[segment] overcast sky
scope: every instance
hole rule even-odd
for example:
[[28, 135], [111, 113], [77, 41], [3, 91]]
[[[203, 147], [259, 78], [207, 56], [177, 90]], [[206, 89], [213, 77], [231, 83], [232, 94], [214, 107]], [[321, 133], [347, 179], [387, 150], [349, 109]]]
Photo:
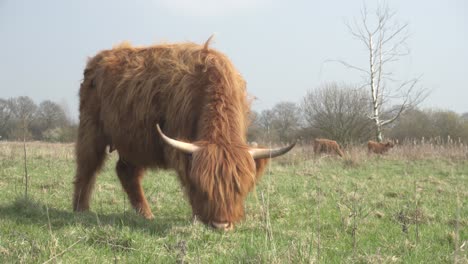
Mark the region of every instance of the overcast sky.
[[[258, 98], [253, 107], [256, 111], [268, 108], [281, 101], [300, 102], [306, 92], [330, 81], [350, 83], [362, 83], [360, 74], [337, 64], [323, 62], [330, 59], [342, 59], [359, 66], [366, 67], [367, 59], [364, 46], [350, 36], [343, 21], [359, 17], [364, 2], [360, 0], [294, 1], [254, 0], [128, 0], [74, 1], [52, 0], [0, 0], [0, 99], [26, 95], [38, 102], [47, 99], [68, 103], [72, 115], [76, 118], [78, 114], [78, 90], [87, 58], [120, 42], [127, 40], [136, 45], [149, 45], [163, 41], [176, 42], [183, 41], [204, 42], [211, 34], [216, 33], [213, 47], [227, 54], [247, 80], [249, 93]], [[396, 18], [403, 23], [408, 22], [411, 35], [407, 43], [412, 53], [392, 66], [397, 78], [403, 80], [422, 75], [420, 85], [433, 91], [422, 106], [453, 110], [460, 113], [468, 111], [468, 1], [464, 0], [388, 0], [388, 6], [397, 12]], [[367, 1], [368, 10], [375, 8], [375, 1]]]

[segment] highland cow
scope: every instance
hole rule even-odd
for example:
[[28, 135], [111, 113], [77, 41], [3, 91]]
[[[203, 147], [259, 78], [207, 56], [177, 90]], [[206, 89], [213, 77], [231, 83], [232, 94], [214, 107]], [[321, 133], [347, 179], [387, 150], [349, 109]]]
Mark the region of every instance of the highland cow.
[[313, 149], [314, 147], [314, 153], [316, 154], [325, 153], [332, 154], [336, 154], [343, 158], [344, 154], [339, 145], [336, 141], [331, 140], [327, 139], [315, 139]]
[[382, 143], [377, 142], [373, 141], [368, 141], [368, 145], [367, 143], [368, 149], [368, 153], [384, 154], [392, 148], [394, 147], [394, 144], [390, 142]]
[[293, 148], [294, 144], [282, 148], [264, 149], [247, 146], [246, 139], [250, 102], [247, 98], [246, 83], [225, 55], [209, 47], [209, 39], [203, 46], [192, 43], [164, 44], [147, 47], [133, 47], [128, 44], [123, 44], [110, 50], [103, 51], [88, 60], [80, 90], [80, 120], [78, 137], [76, 145], [77, 169], [74, 184], [73, 210], [78, 211], [89, 210], [90, 198], [97, 172], [104, 162], [107, 147], [118, 152], [119, 159], [116, 165], [116, 173], [134, 209], [145, 218], [150, 219], [154, 217], [146, 199], [141, 184], [144, 172], [149, 168], [175, 169], [192, 208], [192, 215], [204, 223], [220, 229], [227, 230], [244, 217], [244, 200], [259, 179], [269, 158], [284, 154]]

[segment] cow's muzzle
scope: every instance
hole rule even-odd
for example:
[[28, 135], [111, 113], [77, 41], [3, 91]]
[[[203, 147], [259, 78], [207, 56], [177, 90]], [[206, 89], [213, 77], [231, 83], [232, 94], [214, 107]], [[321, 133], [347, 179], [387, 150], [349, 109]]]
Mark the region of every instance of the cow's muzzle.
[[212, 221], [211, 224], [212, 227], [219, 230], [228, 231], [233, 229], [233, 224], [228, 222], [223, 222], [223, 223]]

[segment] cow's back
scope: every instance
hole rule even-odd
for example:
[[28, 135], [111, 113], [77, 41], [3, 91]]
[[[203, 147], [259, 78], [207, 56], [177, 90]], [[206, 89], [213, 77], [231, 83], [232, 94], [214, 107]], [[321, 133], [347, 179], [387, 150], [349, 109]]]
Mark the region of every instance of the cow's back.
[[[80, 92], [80, 115], [85, 119], [91, 117], [98, 119], [109, 144], [118, 150], [120, 156], [135, 164], [145, 166], [164, 166], [167, 160], [176, 160], [185, 159], [172, 149], [165, 150], [160, 138], [156, 134], [155, 126], [158, 122], [166, 133], [176, 138], [192, 141], [196, 139], [196, 133], [205, 94], [206, 83], [208, 82], [204, 67], [207, 51], [203, 50], [203, 46], [189, 43], [181, 44], [158, 45], [146, 48], [135, 48], [125, 45], [101, 52], [89, 60], [85, 72], [85, 77]], [[167, 155], [173, 156], [167, 159]]]
[[[203, 109], [209, 95], [210, 82], [217, 78], [238, 78], [243, 81], [234, 70], [229, 71], [227, 77], [225, 73], [210, 72], [216, 66], [232, 67], [227, 57], [213, 50], [209, 50], [203, 46], [191, 43], [159, 45], [145, 48], [135, 48], [128, 45], [122, 45], [110, 50], [104, 50], [89, 60], [80, 92], [80, 115], [83, 119], [92, 118], [97, 119], [110, 145], [117, 150], [122, 158], [140, 166], [164, 166], [174, 167], [186, 163], [186, 156], [170, 148], [166, 149], [156, 132], [155, 126], [158, 122], [166, 133], [175, 138], [195, 142], [208, 114]], [[226, 92], [232, 94], [231, 99], [241, 105], [239, 108], [248, 108], [245, 97], [246, 91], [229, 91], [226, 87]], [[248, 110], [239, 114], [246, 114]]]
[[316, 154], [323, 153], [333, 153], [333, 152], [342, 157], [344, 156], [344, 154], [340, 148], [340, 147], [337, 142], [333, 140], [318, 138], [314, 140], [314, 151]]

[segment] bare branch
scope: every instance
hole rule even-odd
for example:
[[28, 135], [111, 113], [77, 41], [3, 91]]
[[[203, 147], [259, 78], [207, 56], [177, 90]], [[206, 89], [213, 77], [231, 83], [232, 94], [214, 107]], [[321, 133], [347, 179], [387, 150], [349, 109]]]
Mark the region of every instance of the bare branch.
[[383, 41], [384, 46], [387, 42], [391, 41], [391, 40], [405, 29], [408, 27], [408, 24], [405, 24], [393, 32], [390, 36], [383, 40]]
[[348, 30], [352, 36], [353, 36], [357, 39], [364, 43], [367, 47], [367, 40], [366, 36], [359, 26], [358, 26], [356, 21], [354, 19], [354, 23], [355, 27], [354, 29], [349, 23], [345, 21], [345, 24], [348, 29]]
[[342, 60], [327, 60], [324, 62], [337, 62], [345, 66], [345, 67], [360, 71], [365, 73], [368, 74], [368, 71], [364, 69], [350, 64]]

